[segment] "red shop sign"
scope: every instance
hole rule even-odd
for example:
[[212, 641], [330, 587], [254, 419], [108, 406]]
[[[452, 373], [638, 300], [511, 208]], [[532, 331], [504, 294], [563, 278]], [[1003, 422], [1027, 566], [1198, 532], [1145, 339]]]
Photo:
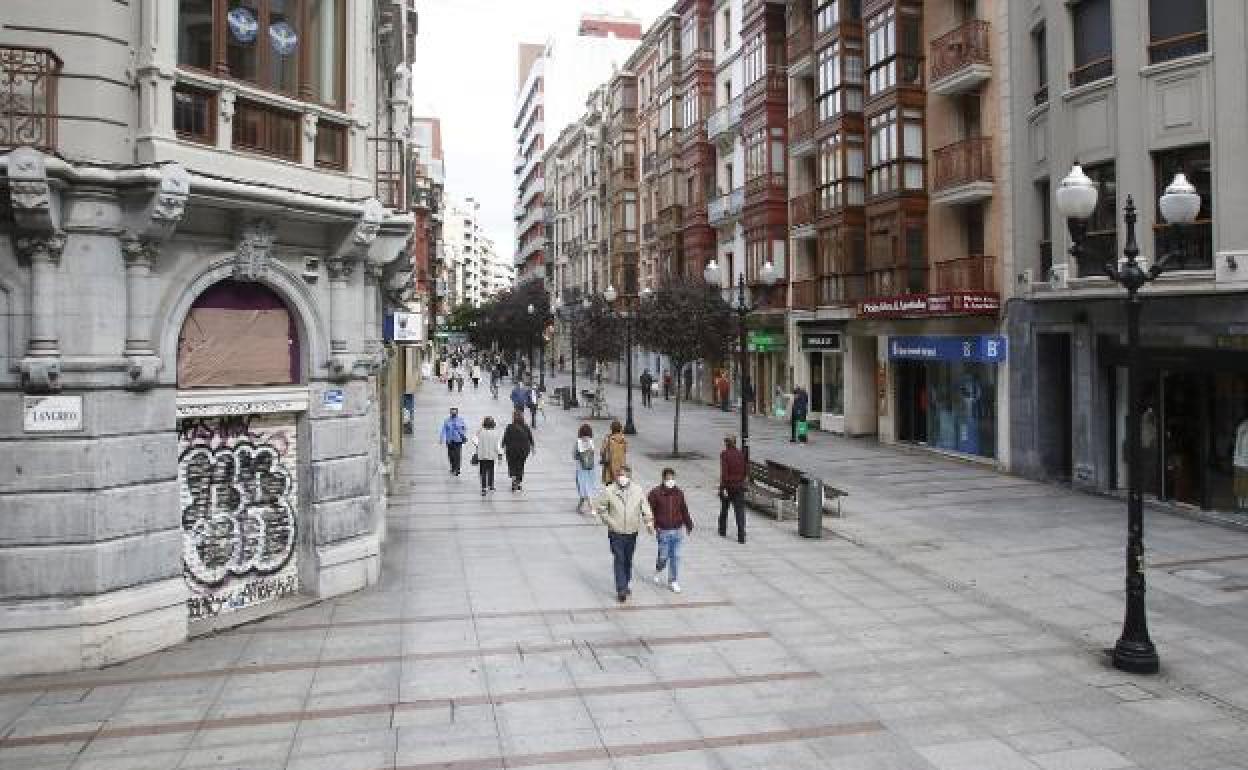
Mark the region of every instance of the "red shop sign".
[[857, 315], [862, 318], [893, 318], [976, 315], [997, 315], [1001, 307], [1000, 295], [995, 292], [948, 292], [950, 293], [904, 295], [895, 297], [868, 299], [858, 302]]

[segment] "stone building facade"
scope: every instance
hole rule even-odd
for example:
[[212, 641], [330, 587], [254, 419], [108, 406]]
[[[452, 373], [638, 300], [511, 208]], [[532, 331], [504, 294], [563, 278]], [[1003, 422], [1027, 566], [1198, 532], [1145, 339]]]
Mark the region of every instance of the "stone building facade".
[[105, 665], [173, 644], [217, 624], [266, 614], [300, 601], [352, 591], [378, 580], [385, 504], [383, 313], [411, 275], [404, 144], [415, 19], [409, 3], [372, 0], [54, 2], [10, 1], [0, 28], [0, 65], [5, 71], [0, 130], [0, 545], [0, 676]]

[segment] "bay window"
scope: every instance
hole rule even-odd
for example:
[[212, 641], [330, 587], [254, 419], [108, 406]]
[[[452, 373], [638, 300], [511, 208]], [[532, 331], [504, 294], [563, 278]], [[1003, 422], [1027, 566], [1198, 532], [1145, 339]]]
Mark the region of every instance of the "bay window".
[[920, 191], [924, 189], [924, 130], [922, 109], [906, 108], [900, 111], [895, 107], [869, 118], [868, 125], [870, 158], [868, 176], [868, 194], [872, 196], [884, 195], [902, 190]]
[[831, 30], [838, 24], [844, 21], [854, 21], [860, 18], [861, 8], [861, 0], [825, 0], [816, 7], [816, 34], [820, 35]]
[[761, 32], [746, 42], [743, 57], [744, 79], [747, 87], [760, 80], [766, 75], [764, 40]]
[[826, 122], [845, 112], [860, 112], [862, 108], [862, 87], [863, 61], [861, 49], [845, 41], [838, 40], [818, 52], [816, 73], [818, 122]]
[[898, 86], [909, 87], [921, 87], [923, 78], [921, 13], [917, 6], [903, 4], [899, 7], [891, 5], [868, 19], [866, 25], [868, 97], [876, 96]]
[[745, 151], [745, 177], [747, 182], [765, 175], [767, 171], [767, 135], [765, 129], [759, 129], [747, 136]]
[[864, 202], [864, 149], [862, 136], [837, 131], [821, 142], [818, 155], [818, 189], [819, 211], [825, 213], [836, 211], [847, 206], [861, 206]]
[[345, 0], [178, 0], [178, 66], [207, 71], [291, 97], [337, 107], [344, 104], [345, 60]]

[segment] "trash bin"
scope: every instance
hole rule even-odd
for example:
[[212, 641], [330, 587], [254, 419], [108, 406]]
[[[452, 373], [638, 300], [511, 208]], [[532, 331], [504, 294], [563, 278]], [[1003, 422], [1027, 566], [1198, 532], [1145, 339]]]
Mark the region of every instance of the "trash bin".
[[799, 534], [804, 537], [811, 538], [822, 538], [822, 504], [823, 492], [821, 480], [804, 475], [800, 479], [797, 493]]

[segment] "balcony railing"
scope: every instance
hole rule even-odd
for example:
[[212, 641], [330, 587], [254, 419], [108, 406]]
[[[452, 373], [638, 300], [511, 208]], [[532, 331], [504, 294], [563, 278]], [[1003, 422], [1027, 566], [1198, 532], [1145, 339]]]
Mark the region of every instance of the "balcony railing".
[[821, 187], [817, 194], [817, 216], [829, 216], [849, 207], [860, 207], [864, 205], [865, 197], [865, 181], [860, 178], [844, 178]]
[[774, 193], [778, 192], [782, 195], [787, 195], [787, 180], [784, 173], [767, 173], [748, 180], [745, 187], [747, 197], [754, 197], [763, 195], [769, 192]]
[[812, 28], [810, 23], [806, 22], [797, 25], [789, 31], [786, 42], [786, 50], [787, 60], [790, 64], [798, 61], [804, 56], [812, 52]]
[[714, 140], [724, 134], [733, 130], [740, 124], [743, 111], [743, 100], [742, 96], [737, 96], [726, 105], [719, 108], [710, 115], [707, 122], [707, 129], [710, 139]]
[[711, 200], [708, 205], [708, 221], [713, 226], [732, 221], [739, 217], [744, 203], [744, 188], [740, 187], [727, 194], [719, 196]]
[[686, 228], [699, 225], [704, 226], [708, 224], [708, 209], [705, 200], [699, 200], [691, 203], [686, 209], [684, 213], [684, 225]]
[[891, 297], [912, 294], [927, 294], [928, 278], [926, 268], [895, 267], [868, 271], [863, 276], [863, 297]]
[[933, 40], [930, 45], [930, 74], [932, 82], [938, 80], [974, 64], [991, 65], [990, 46], [990, 24], [986, 21], [973, 19]]
[[665, 207], [659, 211], [656, 223], [660, 237], [670, 234], [680, 229], [683, 222], [683, 206], [677, 204]]
[[24, 146], [52, 152], [57, 148], [57, 128], [58, 114], [57, 91], [62, 61], [50, 50], [3, 45], [0, 49], [0, 149]]
[[745, 95], [747, 101], [752, 102], [766, 95], [774, 99], [783, 100], [787, 94], [787, 76], [774, 67], [769, 67], [767, 75], [747, 85]]
[[707, 139], [707, 122], [704, 120], [695, 122], [692, 126], [687, 126], [680, 130], [678, 142], [683, 147], [698, 142], [705, 142]]
[[790, 201], [790, 225], [795, 228], [814, 224], [817, 207], [817, 193], [813, 191], [800, 194]]
[[643, 232], [643, 240], [648, 241], [654, 240], [656, 236], [656, 226], [654, 222], [647, 222], [643, 224], [642, 234]]
[[816, 113], [815, 105], [811, 104], [789, 118], [789, 135], [790, 145], [800, 142], [810, 137], [814, 130]]
[[821, 307], [831, 307], [847, 305], [865, 298], [865, 275], [861, 273], [847, 273], [845, 274], [827, 275], [797, 280], [792, 283], [792, 307], [796, 309], [811, 310]]
[[932, 292], [971, 291], [997, 291], [996, 274], [996, 258], [991, 256], [970, 256], [951, 260], [934, 263], [931, 268], [932, 284]]
[[611, 174], [611, 184], [614, 190], [618, 190], [624, 188], [636, 188], [637, 184], [637, 171], [636, 167], [631, 165], [613, 168]]
[[975, 137], [950, 144], [934, 151], [933, 156], [934, 169], [933, 178], [933, 191], [937, 192], [975, 182], [993, 182], [992, 153], [992, 139], [988, 137]]

